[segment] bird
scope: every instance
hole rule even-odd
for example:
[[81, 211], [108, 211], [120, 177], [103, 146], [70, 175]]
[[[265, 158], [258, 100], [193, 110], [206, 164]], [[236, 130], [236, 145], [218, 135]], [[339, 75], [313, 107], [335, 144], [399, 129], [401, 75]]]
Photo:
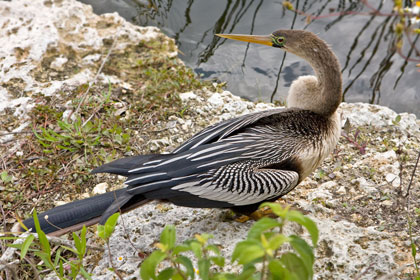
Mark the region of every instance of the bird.
[[[236, 40], [270, 46], [296, 55], [309, 63], [313, 69], [315, 75], [300, 76], [291, 84], [287, 98], [287, 107], [247, 114], [217, 123], [202, 130], [168, 154], [156, 154], [140, 155], [119, 159], [95, 168], [92, 173], [108, 173], [121, 175], [127, 177], [123, 188], [53, 208], [38, 215], [41, 228], [45, 233], [55, 236], [79, 229], [84, 225], [104, 224], [111, 215], [119, 211], [124, 213], [154, 200], [168, 201], [180, 206], [203, 208], [230, 208], [237, 213], [252, 213], [263, 202], [276, 200], [293, 190], [303, 179], [311, 174], [334, 149], [340, 136], [340, 116], [337, 109], [342, 99], [342, 80], [339, 61], [327, 43], [310, 31], [302, 30], [278, 30], [268, 35], [215, 34], [221, 38]], [[28, 228], [34, 231], [34, 222], [31, 217], [22, 222]]]

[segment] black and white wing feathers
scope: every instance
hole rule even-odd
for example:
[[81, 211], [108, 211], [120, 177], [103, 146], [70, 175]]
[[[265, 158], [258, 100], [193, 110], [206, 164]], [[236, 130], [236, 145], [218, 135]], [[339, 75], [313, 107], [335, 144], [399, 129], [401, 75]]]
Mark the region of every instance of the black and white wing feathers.
[[241, 129], [246, 127], [264, 118], [289, 110], [284, 108], [277, 109], [269, 110], [249, 114], [231, 119], [215, 124], [204, 129], [198, 133], [193, 136], [172, 152], [175, 153], [179, 153], [199, 146], [205, 144], [216, 142], [238, 132]]

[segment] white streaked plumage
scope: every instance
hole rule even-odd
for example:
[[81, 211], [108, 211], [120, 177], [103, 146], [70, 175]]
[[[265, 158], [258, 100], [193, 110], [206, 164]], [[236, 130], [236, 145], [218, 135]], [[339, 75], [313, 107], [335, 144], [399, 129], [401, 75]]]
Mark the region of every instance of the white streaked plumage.
[[[279, 196], [288, 188], [293, 188], [297, 184], [299, 177], [299, 173], [292, 171], [283, 171], [261, 172], [255, 171], [251, 176], [259, 177], [258, 178], [262, 184], [255, 184], [255, 177], [250, 181], [254, 183], [251, 187], [255, 191], [251, 193], [241, 190], [237, 191], [225, 188], [221, 185], [214, 184], [207, 182], [203, 184], [199, 181], [182, 184], [171, 188], [174, 190], [184, 191], [198, 196], [202, 198], [227, 202], [236, 206], [246, 205], [261, 202]], [[277, 188], [277, 191], [274, 190], [274, 183], [281, 187]], [[233, 178], [229, 175], [229, 179]], [[248, 172], [245, 169], [244, 172]], [[271, 180], [268, 179], [269, 176]]]
[[155, 177], [159, 177], [163, 175], [164, 175], [168, 174], [165, 172], [161, 172], [159, 173], [154, 173], [146, 175], [140, 176], [138, 176], [132, 179], [126, 181], [125, 183], [128, 184], [138, 181], [148, 178]]

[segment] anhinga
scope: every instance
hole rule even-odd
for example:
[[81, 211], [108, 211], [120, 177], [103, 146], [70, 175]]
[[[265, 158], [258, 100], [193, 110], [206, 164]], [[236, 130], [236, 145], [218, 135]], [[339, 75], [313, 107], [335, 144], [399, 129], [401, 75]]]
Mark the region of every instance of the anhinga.
[[[342, 83], [339, 62], [327, 44], [311, 32], [300, 30], [279, 30], [267, 36], [235, 35], [217, 34], [221, 37], [271, 46], [294, 54], [309, 62], [317, 76], [301, 76], [292, 83], [287, 100], [288, 108], [276, 109], [241, 116], [210, 126], [195, 135], [169, 154], [140, 155], [117, 160], [94, 169], [91, 173], [110, 173], [126, 176], [128, 186], [119, 190], [95, 196], [51, 209], [39, 215], [41, 227], [46, 233], [57, 235], [80, 228], [83, 224], [88, 225], [96, 223], [104, 224], [108, 217], [117, 211], [125, 212], [154, 199], [170, 201], [181, 206], [208, 208], [231, 208], [235, 211], [249, 213], [256, 209], [261, 202], [274, 200], [288, 193], [316, 168], [334, 148], [340, 135], [340, 119], [336, 110], [341, 101]], [[29, 218], [23, 222], [29, 228], [34, 229], [33, 220]]]

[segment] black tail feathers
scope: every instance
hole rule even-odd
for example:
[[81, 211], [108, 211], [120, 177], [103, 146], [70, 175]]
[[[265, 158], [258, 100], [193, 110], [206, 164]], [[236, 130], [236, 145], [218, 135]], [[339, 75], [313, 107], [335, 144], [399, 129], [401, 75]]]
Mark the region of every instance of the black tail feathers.
[[[109, 217], [114, 213], [118, 211], [126, 212], [150, 201], [140, 194], [136, 195], [129, 194], [125, 188], [119, 190], [98, 195], [85, 199], [69, 203], [49, 210], [38, 215], [41, 229], [47, 234], [60, 235], [68, 232], [77, 230], [83, 227], [83, 225], [89, 226], [97, 223], [104, 224]], [[111, 173], [125, 176], [129, 176], [129, 170], [135, 168], [144, 163], [167, 156], [165, 155], [142, 155], [124, 158], [103, 165], [93, 170], [92, 173]], [[35, 232], [35, 227], [33, 218], [29, 218], [23, 222], [28, 229]], [[20, 231], [25, 231], [21, 227]]]
[[104, 164], [92, 170], [91, 174], [100, 173], [108, 173], [120, 175], [128, 177], [130, 175], [129, 170], [133, 169], [145, 163], [156, 159], [164, 157], [168, 155], [153, 154], [148, 155], [142, 155], [123, 158]]
[[[84, 225], [88, 226], [99, 222], [100, 219], [104, 212], [117, 200], [123, 200], [124, 204], [112, 207], [115, 211], [111, 214], [108, 210], [108, 216], [119, 210], [120, 207], [126, 209], [130, 205], [123, 205], [129, 200], [124, 197], [130, 196], [125, 189], [122, 189], [94, 196], [86, 199], [80, 200], [56, 207], [38, 215], [41, 229], [47, 234], [54, 233], [54, 235], [59, 235], [79, 229]], [[35, 227], [33, 218], [29, 218], [23, 222], [27, 228], [34, 232], [35, 232]]]

